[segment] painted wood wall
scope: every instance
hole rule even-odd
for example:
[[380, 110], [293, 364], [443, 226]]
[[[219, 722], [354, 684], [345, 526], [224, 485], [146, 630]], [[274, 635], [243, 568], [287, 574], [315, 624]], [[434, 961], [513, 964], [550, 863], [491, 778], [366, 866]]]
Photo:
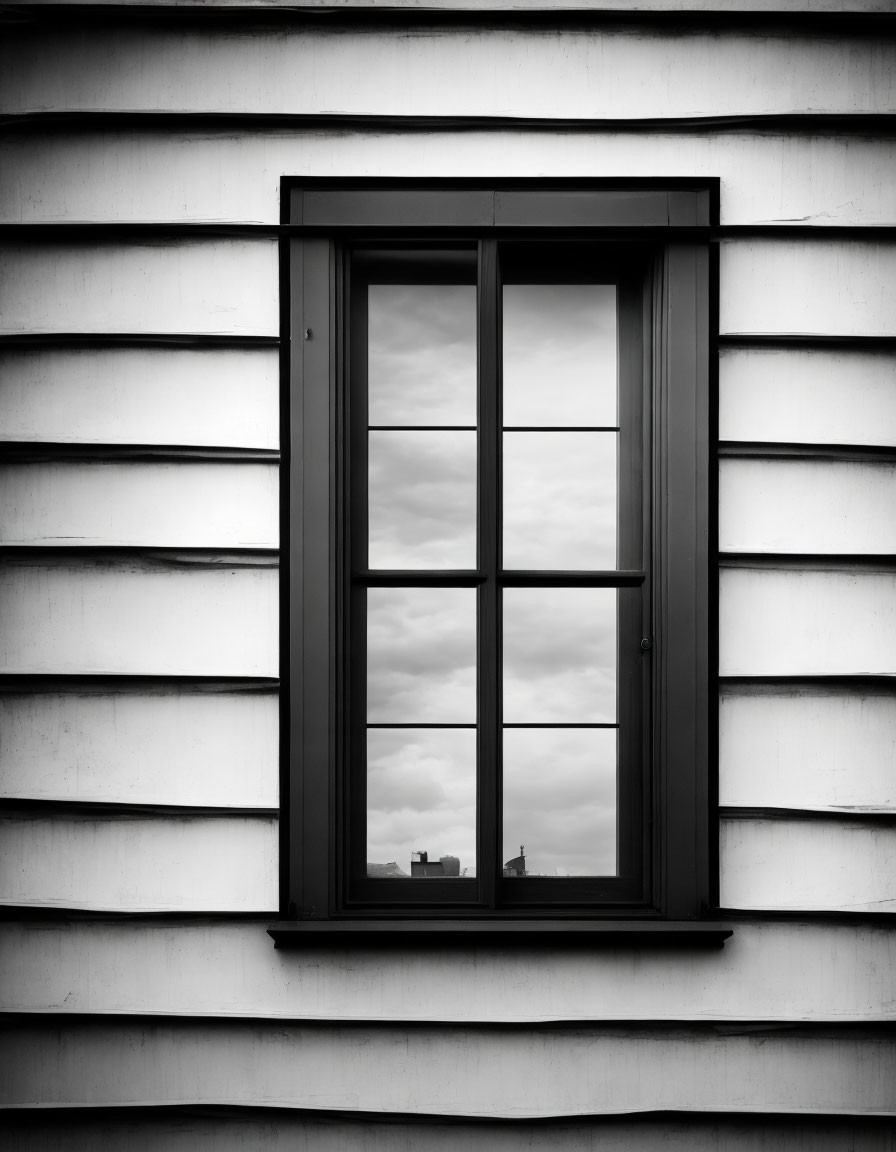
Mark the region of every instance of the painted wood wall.
[[[874, 1150], [896, 1147], [896, 487], [896, 44], [888, 3], [814, 5], [858, 14], [850, 26], [780, 16], [805, 4], [764, 4], [765, 17], [662, 17], [655, 10], [702, 6], [659, 2], [629, 17], [435, 21], [410, 12], [387, 21], [208, 11], [142, 19], [137, 6], [9, 23], [0, 53], [0, 436], [0, 859], [3, 1103], [15, 1149], [216, 1149], [555, 1149]], [[459, 946], [446, 953], [327, 949], [277, 953], [265, 931], [277, 908], [278, 709], [278, 270], [279, 179], [283, 175], [721, 177], [719, 357], [719, 897], [736, 933], [720, 953]]]

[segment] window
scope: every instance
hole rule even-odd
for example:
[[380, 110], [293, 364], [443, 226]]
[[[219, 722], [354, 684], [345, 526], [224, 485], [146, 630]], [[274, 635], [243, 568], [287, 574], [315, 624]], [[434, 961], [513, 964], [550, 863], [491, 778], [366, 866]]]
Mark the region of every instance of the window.
[[279, 944], [302, 932], [571, 930], [647, 934], [680, 923], [720, 935], [700, 922], [711, 898], [709, 827], [709, 228], [715, 190], [708, 184], [618, 187], [577, 182], [504, 183], [305, 181], [287, 186], [290, 353], [285, 534], [283, 914], [287, 922], [272, 931]]

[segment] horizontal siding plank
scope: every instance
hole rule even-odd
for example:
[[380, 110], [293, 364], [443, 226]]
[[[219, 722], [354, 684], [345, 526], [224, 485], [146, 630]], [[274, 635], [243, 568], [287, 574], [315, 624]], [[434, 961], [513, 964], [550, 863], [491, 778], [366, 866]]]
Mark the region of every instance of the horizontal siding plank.
[[883, 463], [848, 463], [822, 460], [722, 459], [719, 471], [719, 547], [722, 552], [866, 554], [896, 553], [896, 465]]
[[861, 350], [794, 349], [722, 349], [719, 364], [719, 436], [725, 441], [896, 446], [896, 354]]
[[9, 161], [0, 169], [0, 222], [234, 222], [278, 224], [281, 175], [431, 177], [552, 175], [602, 178], [721, 177], [721, 224], [788, 224], [857, 226], [896, 225], [896, 188], [891, 176], [896, 163], [896, 141], [890, 138], [734, 132], [681, 133], [557, 133], [498, 130], [483, 131], [413, 130], [397, 133], [358, 126], [338, 132], [322, 129], [232, 133], [160, 131], [14, 134], [2, 140]]
[[896, 811], [896, 694], [870, 694], [860, 691], [770, 691], [759, 686], [749, 693], [732, 689], [724, 691], [720, 700], [719, 729], [719, 800], [723, 806]]
[[172, 687], [167, 693], [123, 692], [0, 694], [0, 797], [87, 802], [262, 808], [278, 805], [278, 698], [276, 693], [193, 693]]
[[837, 241], [756, 239], [727, 242], [721, 245], [720, 272], [720, 333], [725, 334], [812, 334], [874, 336], [896, 335], [896, 313], [891, 306], [896, 285], [896, 244], [863, 239]]
[[166, 817], [5, 817], [0, 820], [0, 904], [7, 906], [153, 912], [205, 910], [263, 912], [277, 908], [277, 821], [260, 817]]
[[839, 675], [896, 675], [896, 575], [888, 572], [793, 570], [766, 570], [755, 568], [724, 568], [720, 574], [719, 672], [724, 676]]
[[278, 572], [273, 569], [234, 568], [223, 561], [221, 568], [193, 568], [188, 565], [134, 562], [87, 561], [62, 563], [8, 562], [0, 567], [0, 672], [8, 674], [99, 674], [247, 676], [278, 677]]
[[269, 240], [215, 239], [152, 243], [3, 244], [0, 249], [0, 334], [68, 332], [89, 333], [188, 333], [242, 335], [276, 335], [279, 327], [276, 242]]
[[[896, 110], [896, 44], [882, 37], [795, 36], [789, 28], [777, 32], [621, 26], [582, 28], [563, 34], [539, 29], [417, 27], [409, 37], [387, 29], [342, 27], [338, 35], [319, 25], [258, 29], [132, 28], [99, 25], [89, 29], [39, 30], [10, 36], [0, 59], [0, 100], [8, 113], [84, 110], [346, 113], [361, 115], [505, 115], [582, 118], [658, 118], [690, 116], [700, 111], [718, 116], [781, 113], [890, 113]], [[452, 84], [432, 84], [432, 76], [452, 76]]]
[[91, 462], [74, 461], [0, 465], [0, 544], [97, 545], [133, 545], [191, 547], [278, 547], [279, 532], [278, 467], [272, 464]]
[[141, 923], [72, 921], [68, 923], [0, 923], [1, 1011], [29, 1013], [126, 1014], [348, 1021], [419, 1021], [516, 1023], [584, 1020], [707, 1021], [867, 1021], [896, 1018], [896, 927], [874, 925], [738, 922], [723, 950], [684, 952], [644, 948], [554, 949], [544, 946], [484, 947], [455, 941], [450, 949], [311, 946], [286, 952], [274, 950], [265, 923]]
[[593, 1152], [753, 1152], [807, 1152], [893, 1152], [892, 1123], [864, 1117], [791, 1117], [697, 1116], [606, 1118], [578, 1122], [498, 1123], [491, 1121], [446, 1122], [322, 1117], [276, 1113], [270, 1108], [253, 1115], [155, 1115], [143, 1106], [122, 1117], [87, 1114], [82, 1109], [59, 1116], [45, 1113], [5, 1122], [16, 1152], [199, 1152], [281, 1152], [284, 1147], [321, 1152], [455, 1152], [460, 1147], [475, 1152]]
[[73, 348], [33, 350], [0, 350], [0, 440], [68, 443], [189, 445], [275, 449], [279, 446], [279, 355], [277, 349], [188, 350], [173, 348]]
[[720, 829], [720, 902], [723, 907], [791, 911], [896, 912], [896, 828], [889, 826], [878, 827], [866, 823], [803, 819], [735, 819], [722, 819]]
[[896, 1107], [896, 1042], [888, 1033], [835, 1029], [832, 1034], [762, 1030], [743, 1033], [683, 1028], [652, 1033], [649, 1026], [514, 1030], [448, 1026], [414, 1027], [387, 1025], [343, 1027], [225, 1022], [216, 1024], [103, 1022], [46, 1029], [30, 1024], [7, 1028], [0, 1043], [10, 1068], [0, 1091], [0, 1103], [10, 1106], [225, 1103], [332, 1109], [336, 1111], [525, 1118], [623, 1113], [668, 1109], [892, 1114]]

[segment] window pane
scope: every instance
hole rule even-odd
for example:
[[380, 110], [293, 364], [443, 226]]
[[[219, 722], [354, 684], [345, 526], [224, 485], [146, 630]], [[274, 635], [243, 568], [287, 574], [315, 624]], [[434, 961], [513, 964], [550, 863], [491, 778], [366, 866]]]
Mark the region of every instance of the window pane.
[[617, 434], [576, 432], [505, 432], [503, 438], [503, 561], [506, 568], [553, 570], [572, 569], [596, 570], [615, 569], [617, 561]]
[[368, 364], [369, 424], [374, 425], [477, 425], [476, 285], [370, 284], [368, 291]]
[[476, 813], [476, 729], [373, 729], [368, 732], [367, 812], [367, 872], [369, 876], [414, 876], [423, 879], [475, 875]]
[[616, 285], [570, 284], [513, 284], [503, 288], [503, 409], [505, 426], [616, 426], [617, 419]]
[[476, 723], [476, 590], [467, 588], [371, 588], [367, 590], [367, 718], [370, 723]]
[[617, 590], [600, 588], [505, 588], [503, 595], [503, 697], [504, 719], [506, 723], [614, 723], [616, 719], [616, 682]]
[[616, 825], [617, 731], [613, 729], [505, 729], [503, 749], [504, 818], [503, 855], [506, 876], [526, 874], [544, 876], [608, 876], [616, 874]]
[[476, 568], [476, 432], [387, 431], [369, 433], [369, 567], [389, 569]]

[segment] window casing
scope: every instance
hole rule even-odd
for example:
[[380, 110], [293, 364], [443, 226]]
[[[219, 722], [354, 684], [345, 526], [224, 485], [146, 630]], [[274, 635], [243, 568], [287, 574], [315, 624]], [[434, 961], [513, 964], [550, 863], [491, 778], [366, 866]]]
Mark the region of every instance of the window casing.
[[[620, 189], [597, 183], [304, 181], [288, 187], [289, 383], [285, 423], [289, 482], [285, 489], [284, 728], [283, 916], [291, 921], [385, 925], [388, 920], [482, 924], [530, 919], [623, 922], [698, 920], [712, 900], [708, 707], [710, 655], [709, 382], [710, 247], [714, 187], [697, 183]], [[501, 598], [505, 588], [618, 588], [618, 864], [614, 876], [503, 876], [501, 835]], [[617, 291], [619, 395], [617, 555], [615, 569], [546, 571], [501, 568], [501, 290], [504, 283], [613, 283]], [[364, 647], [367, 588], [471, 587], [477, 600], [477, 863], [475, 876], [447, 879], [380, 878], [366, 873]], [[473, 275], [477, 288], [477, 557], [470, 568], [392, 571], [367, 564], [366, 315], [368, 283], [441, 281]]]

